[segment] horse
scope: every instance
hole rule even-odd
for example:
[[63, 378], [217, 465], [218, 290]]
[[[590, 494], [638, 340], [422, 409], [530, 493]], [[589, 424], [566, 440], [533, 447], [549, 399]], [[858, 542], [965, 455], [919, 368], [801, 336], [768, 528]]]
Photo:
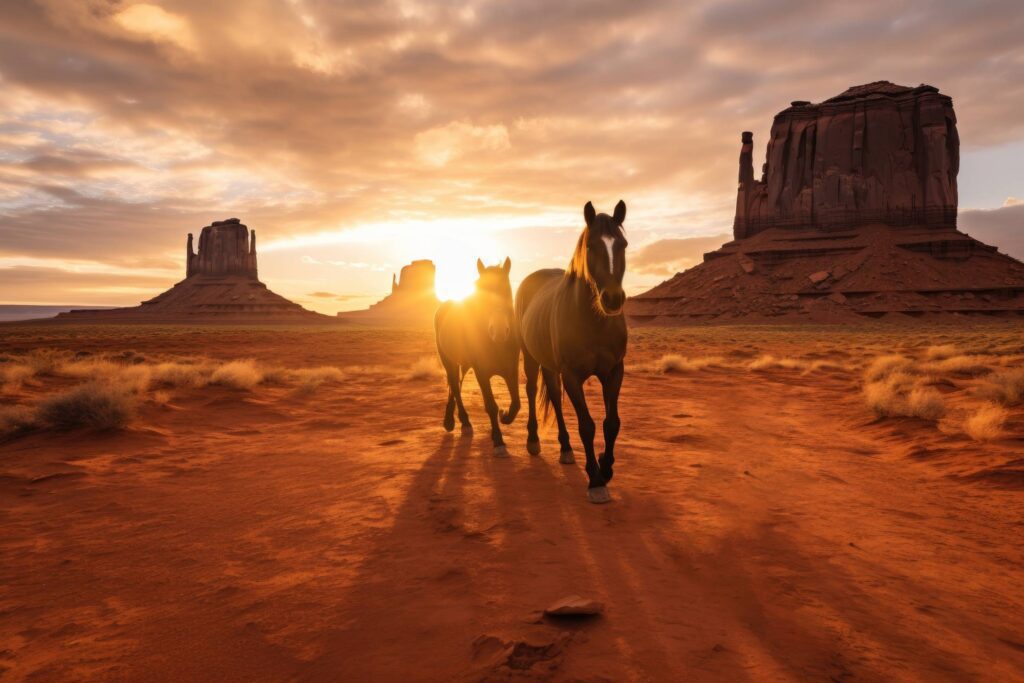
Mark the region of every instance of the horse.
[[[620, 428], [618, 400], [622, 382], [628, 334], [623, 311], [626, 296], [621, 285], [626, 266], [625, 252], [627, 244], [622, 228], [626, 213], [625, 203], [619, 200], [612, 216], [597, 213], [589, 201], [584, 208], [585, 225], [567, 270], [555, 269], [538, 270], [523, 280], [515, 296], [515, 315], [522, 345], [528, 404], [528, 425], [527, 450], [532, 456], [540, 453], [536, 404], [538, 369], [543, 376], [542, 401], [553, 410], [557, 422], [561, 464], [572, 464], [575, 460], [561, 408], [562, 385], [577, 414], [579, 435], [585, 450], [589, 502], [605, 503], [611, 500], [607, 487], [613, 476], [614, 447]], [[601, 382], [605, 407], [604, 433], [605, 450], [598, 458], [594, 452], [595, 424], [588, 409], [583, 387], [586, 380], [595, 374]]]
[[[502, 457], [508, 454], [498, 422], [510, 425], [520, 409], [518, 383], [519, 343], [515, 328], [511, 287], [509, 279], [511, 261], [507, 257], [502, 266], [485, 267], [481, 260], [477, 260], [478, 277], [473, 293], [461, 302], [447, 301], [441, 304], [435, 314], [434, 323], [437, 350], [447, 376], [448, 396], [443, 422], [444, 429], [450, 433], [454, 428], [454, 415], [457, 408], [463, 434], [472, 434], [472, 427], [461, 397], [462, 380], [472, 368], [480, 387], [490, 422], [494, 456]], [[511, 397], [509, 411], [499, 410], [491, 389], [490, 378], [496, 375], [503, 378]]]

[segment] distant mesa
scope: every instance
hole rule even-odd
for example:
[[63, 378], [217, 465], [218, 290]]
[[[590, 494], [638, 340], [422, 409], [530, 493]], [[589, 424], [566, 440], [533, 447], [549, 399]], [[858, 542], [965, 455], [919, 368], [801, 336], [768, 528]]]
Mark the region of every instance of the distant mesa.
[[416, 260], [401, 268], [398, 276], [393, 274], [391, 292], [388, 296], [364, 310], [358, 311], [339, 312], [337, 316], [342, 319], [364, 322], [372, 324], [418, 326], [430, 323], [439, 303], [435, 290], [436, 267], [431, 260]]
[[192, 233], [188, 235], [186, 245], [186, 277], [168, 290], [136, 307], [99, 310], [76, 310], [58, 315], [57, 320], [77, 322], [242, 322], [306, 323], [329, 322], [335, 319], [308, 310], [269, 290], [258, 278], [255, 229], [251, 231], [235, 217], [221, 221], [216, 221], [201, 230], [196, 252]]
[[630, 300], [629, 315], [635, 322], [661, 324], [736, 320], [757, 322], [804, 320], [837, 322], [886, 317], [925, 317], [958, 314], [1002, 316], [1024, 314], [1024, 264], [956, 230], [959, 141], [952, 99], [928, 84], [911, 88], [883, 81], [853, 87], [819, 104], [799, 100], [775, 116], [760, 179], [753, 177], [753, 133], [742, 133], [733, 241], [704, 256], [703, 263]]

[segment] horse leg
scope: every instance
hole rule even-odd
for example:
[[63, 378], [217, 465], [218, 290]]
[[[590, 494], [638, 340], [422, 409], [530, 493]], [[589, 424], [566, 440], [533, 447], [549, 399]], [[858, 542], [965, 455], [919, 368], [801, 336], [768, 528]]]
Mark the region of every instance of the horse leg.
[[564, 372], [563, 376], [566, 392], [576, 411], [580, 436], [586, 453], [586, 471], [589, 477], [588, 500], [593, 503], [606, 503], [610, 501], [610, 496], [595, 455], [593, 442], [595, 434], [595, 424], [588, 410], [581, 380], [573, 372]]
[[443, 420], [443, 424], [445, 431], [450, 432], [454, 429], [454, 414], [456, 406], [456, 395], [459, 382], [458, 366], [451, 363], [447, 358], [442, 355], [441, 360], [446, 372], [447, 383], [448, 387], [448, 397]]
[[541, 450], [538, 432], [538, 424], [536, 406], [536, 399], [538, 384], [539, 363], [524, 349], [523, 353], [524, 365], [524, 370], [526, 378], [526, 391], [528, 408], [527, 437], [527, 452], [532, 455], [539, 455]]
[[510, 396], [510, 403], [508, 411], [500, 410], [500, 420], [502, 424], [511, 424], [520, 410], [520, 400], [518, 390], [518, 362], [513, 369], [502, 376]]
[[473, 430], [461, 396], [461, 390], [464, 378], [469, 369], [463, 368], [461, 372], [456, 368], [455, 375], [454, 393], [461, 429], [464, 434], [471, 434]]
[[618, 413], [618, 399], [624, 373], [624, 367], [622, 361], [605, 377], [600, 378], [602, 385], [603, 396], [605, 408], [605, 418], [603, 424], [603, 429], [605, 444], [605, 449], [598, 459], [601, 473], [606, 482], [610, 482], [613, 476], [614, 454], [614, 447], [620, 428], [620, 421]]
[[502, 457], [507, 456], [507, 449], [504, 443], [503, 438], [498, 421], [498, 407], [495, 399], [493, 395], [490, 383], [490, 378], [484, 373], [474, 370], [480, 387], [486, 409], [491, 425], [491, 436], [494, 448], [493, 454], [498, 457]]
[[564, 464], [573, 464], [575, 460], [564, 418], [562, 407], [562, 386], [557, 372], [542, 369], [543, 376], [548, 397], [553, 411], [555, 415], [558, 429], [558, 438], [560, 445], [560, 454], [559, 463]]

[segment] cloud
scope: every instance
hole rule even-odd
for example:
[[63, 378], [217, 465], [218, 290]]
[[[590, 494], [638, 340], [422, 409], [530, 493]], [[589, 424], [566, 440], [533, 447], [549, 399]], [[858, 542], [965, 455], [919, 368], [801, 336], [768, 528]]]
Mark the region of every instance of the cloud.
[[958, 228], [984, 243], [998, 247], [1000, 251], [1024, 262], [1024, 203], [1011, 203], [1009, 201], [1004, 207], [990, 210], [960, 210], [958, 217]]
[[646, 245], [629, 257], [629, 267], [643, 273], [664, 276], [669, 276], [702, 262], [704, 253], [715, 250], [724, 243], [732, 240], [731, 235], [720, 234], [712, 236], [675, 239], [661, 239]]
[[1024, 204], [1024, 199], [1013, 197], [1008, 197], [1004, 202], [1003, 207], [1017, 206]]
[[308, 296], [319, 298], [337, 298], [339, 295], [329, 292], [318, 291], [314, 292], [308, 294]]
[[[585, 200], [611, 205], [622, 196], [629, 205], [633, 242], [726, 230], [734, 194], [740, 130], [754, 130], [758, 156], [763, 154], [772, 117], [794, 99], [822, 100], [854, 84], [885, 78], [910, 85], [929, 81], [954, 97], [965, 146], [1001, 145], [1024, 139], [1019, 103], [1024, 99], [1023, 11], [1011, 0], [975, 3], [785, 0], [767, 7], [751, 2], [682, 3], [669, 0], [590, 0], [450, 3], [187, 0], [124, 3], [72, 0], [0, 2], [0, 256], [86, 258], [117, 264], [180, 261], [185, 233], [235, 214], [271, 241], [404, 221], [473, 223], [482, 234], [511, 217], [525, 224], [549, 224], [548, 215], [576, 218]], [[386, 237], [357, 256], [315, 253], [319, 261], [345, 264], [345, 287], [387, 287], [387, 278], [366, 279], [401, 249]], [[274, 275], [291, 278], [294, 293], [338, 289], [337, 281], [294, 256], [290, 271], [280, 262]], [[676, 259], [638, 265], [652, 277], [696, 261], [683, 253]], [[535, 257], [536, 249], [511, 240], [501, 245], [518, 264]], [[674, 235], [660, 226], [682, 225]]]

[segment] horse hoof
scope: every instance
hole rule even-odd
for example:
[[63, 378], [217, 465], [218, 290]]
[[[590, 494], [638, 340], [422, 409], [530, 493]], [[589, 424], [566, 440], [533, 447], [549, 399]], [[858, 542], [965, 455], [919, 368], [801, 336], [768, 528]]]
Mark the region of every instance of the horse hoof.
[[473, 433], [473, 429], [471, 424], [466, 423], [461, 425], [461, 434], [464, 436], [471, 436]]
[[539, 440], [537, 441], [527, 441], [526, 448], [527, 446], [527, 451], [530, 455], [535, 456], [539, 455], [541, 452], [541, 448]]
[[508, 451], [506, 446], [503, 444], [495, 446], [493, 452], [493, 456], [501, 458], [508, 457]]
[[611, 501], [611, 497], [607, 487], [605, 486], [601, 486], [599, 487], [589, 488], [587, 493], [589, 502], [596, 504], [604, 504]]
[[450, 422], [446, 420], [443, 424], [444, 430], [447, 432], [452, 432], [454, 428], [454, 421]]
[[564, 450], [560, 452], [559, 462], [562, 464], [574, 464], [575, 462], [574, 451], [570, 449], [568, 450]]

